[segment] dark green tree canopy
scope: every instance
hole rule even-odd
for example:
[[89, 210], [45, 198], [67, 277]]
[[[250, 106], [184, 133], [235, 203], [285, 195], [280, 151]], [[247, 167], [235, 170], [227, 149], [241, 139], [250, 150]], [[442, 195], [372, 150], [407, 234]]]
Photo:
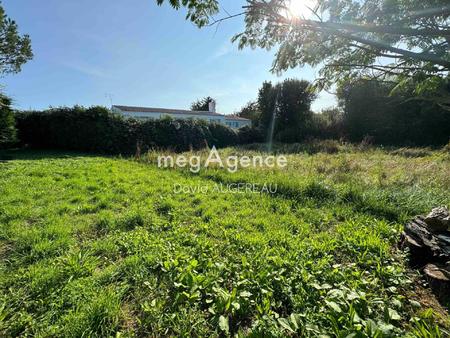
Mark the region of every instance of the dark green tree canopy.
[[208, 96], [207, 96], [192, 103], [190, 108], [194, 111], [209, 111], [209, 104], [214, 101], [215, 101], [212, 97]]
[[14, 116], [13, 112], [11, 108], [11, 99], [3, 94], [0, 93], [0, 149], [6, 148], [12, 145], [16, 142], [16, 133]]
[[15, 73], [20, 71], [23, 64], [32, 59], [33, 56], [30, 39], [28, 35], [21, 36], [18, 32], [17, 24], [7, 16], [0, 2], [0, 74]]
[[[321, 67], [319, 85], [328, 86], [342, 79], [357, 76], [387, 77], [397, 75], [409, 78], [420, 79], [420, 83], [426, 83], [427, 78], [447, 76], [450, 69], [450, 5], [448, 0], [316, 0], [315, 6], [302, 15], [292, 15], [289, 2], [301, 0], [244, 0], [242, 13], [226, 14], [219, 18], [219, 0], [170, 0], [171, 5], [176, 8], [184, 6], [188, 8], [187, 18], [199, 26], [211, 25], [242, 15], [245, 19], [245, 30], [232, 38], [242, 47], [278, 48], [272, 69], [276, 72], [307, 64]], [[165, 0], [156, 0], [161, 5]]]
[[274, 85], [270, 82], [264, 82], [258, 93], [258, 97], [257, 104], [260, 111], [258, 125], [263, 131], [268, 131], [272, 122], [275, 123], [274, 127], [275, 135], [282, 133], [289, 137], [290, 140], [301, 140], [303, 133], [307, 128], [312, 118], [312, 113], [310, 109], [312, 102], [316, 99], [316, 94], [312, 91], [310, 82], [305, 80], [287, 79], [282, 82]]
[[357, 78], [340, 83], [337, 89], [338, 102], [343, 114], [342, 116], [346, 135], [350, 141], [359, 142], [368, 136], [374, 142], [380, 144], [411, 146], [442, 145], [448, 143], [450, 132], [450, 114], [438, 103], [429, 101], [415, 95], [413, 87], [405, 88], [401, 91], [392, 91], [393, 83], [374, 79]]
[[244, 105], [241, 109], [237, 114], [237, 116], [244, 118], [250, 119], [251, 120], [253, 125], [257, 127], [261, 114], [260, 109], [257, 101], [251, 101]]

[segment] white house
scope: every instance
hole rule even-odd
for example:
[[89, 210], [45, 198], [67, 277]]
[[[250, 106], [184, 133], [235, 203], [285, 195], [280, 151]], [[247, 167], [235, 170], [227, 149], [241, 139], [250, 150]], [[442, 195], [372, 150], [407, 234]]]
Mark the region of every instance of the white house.
[[115, 105], [112, 106], [112, 111], [127, 117], [138, 119], [160, 119], [169, 116], [175, 119], [199, 119], [204, 120], [210, 123], [218, 123], [229, 126], [234, 129], [238, 129], [247, 126], [251, 126], [251, 120], [232, 115], [228, 115], [220, 114], [215, 111], [215, 102], [210, 102], [209, 111], [202, 111], [180, 110], [176, 109], [154, 108]]

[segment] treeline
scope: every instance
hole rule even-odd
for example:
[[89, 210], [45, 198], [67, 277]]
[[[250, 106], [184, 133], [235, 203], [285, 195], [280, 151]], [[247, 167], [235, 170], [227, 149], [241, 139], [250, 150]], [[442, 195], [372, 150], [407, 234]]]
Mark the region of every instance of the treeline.
[[[275, 85], [266, 81], [259, 91], [257, 100], [246, 105], [237, 115], [252, 119], [252, 127], [245, 127], [235, 131], [223, 125], [197, 120], [174, 120], [169, 118], [158, 120], [142, 120], [126, 119], [102, 107], [85, 108], [77, 106], [70, 108], [56, 108], [43, 111], [12, 112], [10, 98], [0, 94], [0, 148], [28, 145], [32, 147], [61, 149], [116, 154], [131, 154], [157, 148], [172, 149], [177, 152], [209, 146], [222, 147], [243, 144], [267, 142], [271, 133], [274, 141], [284, 143], [297, 143], [313, 139], [331, 139], [399, 146], [440, 146], [448, 143], [450, 134], [450, 103], [434, 101], [432, 97], [419, 96], [412, 87], [398, 89], [393, 83], [374, 80], [359, 79], [340, 83], [337, 88], [338, 107], [324, 110], [319, 114], [311, 112], [311, 104], [317, 98], [308, 81], [289, 79]], [[446, 90], [450, 95], [450, 84]]]
[[449, 100], [446, 106], [432, 97], [419, 96], [413, 87], [398, 88], [397, 83], [362, 79], [341, 82], [337, 87], [338, 107], [327, 109], [318, 114], [311, 111], [311, 104], [316, 98], [310, 83], [304, 80], [289, 79], [275, 85], [269, 82], [264, 83], [259, 91], [257, 100], [248, 103], [237, 115], [253, 120], [253, 129], [247, 132], [249, 140], [267, 140], [273, 130], [273, 140], [285, 143], [302, 142], [310, 138], [327, 139], [342, 139], [353, 142], [367, 142], [385, 145], [410, 146], [439, 146], [449, 142], [450, 132], [450, 85], [447, 90]]
[[419, 95], [413, 87], [398, 88], [396, 82], [358, 79], [353, 81], [345, 82], [339, 86], [337, 94], [341, 116], [338, 121], [341, 125], [340, 133], [350, 141], [357, 142], [365, 138], [371, 139], [374, 143], [390, 145], [435, 146], [449, 143], [450, 133], [450, 85], [446, 87], [449, 101], [446, 105], [432, 97]]
[[14, 116], [13, 112], [11, 108], [11, 99], [4, 95], [0, 93], [0, 149], [4, 149], [13, 146], [17, 141], [15, 123]]
[[225, 126], [217, 124], [209, 124], [203, 121], [195, 120], [175, 120], [168, 118], [157, 120], [152, 119], [146, 120], [127, 119], [102, 107], [83, 108], [79, 106], [71, 108], [59, 108], [42, 111], [20, 112], [16, 113], [16, 125], [20, 144], [38, 148], [46, 148], [94, 152], [110, 154], [132, 154], [158, 148], [171, 149], [175, 151], [186, 151], [192, 149], [199, 149], [208, 146], [224, 147], [239, 144], [239, 135], [233, 130]]

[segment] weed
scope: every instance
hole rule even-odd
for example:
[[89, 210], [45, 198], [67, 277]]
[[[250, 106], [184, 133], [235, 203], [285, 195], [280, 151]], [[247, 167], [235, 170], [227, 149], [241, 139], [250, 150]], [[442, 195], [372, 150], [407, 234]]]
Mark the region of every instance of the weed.
[[[119, 158], [85, 157], [59, 154], [16, 153], [14, 159], [0, 165], [0, 180], [3, 190], [0, 196], [0, 253], [2, 258], [0, 274], [0, 336], [213, 336], [390, 337], [397, 336], [444, 337], [449, 329], [435, 322], [435, 314], [424, 305], [409, 306], [407, 295], [413, 290], [403, 256], [395, 249], [404, 220], [435, 205], [449, 204], [449, 158], [445, 152], [430, 150], [420, 156], [409, 157], [370, 147], [362, 151], [349, 145], [331, 144], [318, 151], [304, 151], [300, 145], [288, 155], [288, 166], [285, 170], [245, 169], [233, 174], [217, 167], [194, 175], [186, 170], [160, 170], [151, 162], [159, 152], [140, 157], [140, 162]], [[212, 188], [219, 182], [275, 183], [279, 187], [276, 194], [237, 194], [217, 192]], [[208, 193], [175, 194], [172, 187], [176, 184], [192, 187], [209, 186]], [[225, 154], [257, 154], [259, 147], [252, 149], [232, 148], [220, 150]], [[283, 145], [276, 145], [275, 150], [283, 153]]]

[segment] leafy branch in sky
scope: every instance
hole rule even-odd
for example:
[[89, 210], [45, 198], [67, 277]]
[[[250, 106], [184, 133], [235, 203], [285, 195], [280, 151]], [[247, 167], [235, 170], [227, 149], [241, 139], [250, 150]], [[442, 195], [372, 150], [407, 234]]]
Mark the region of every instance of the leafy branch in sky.
[[21, 70], [21, 66], [32, 59], [33, 55], [31, 45], [31, 41], [28, 35], [21, 36], [18, 32], [17, 24], [7, 16], [0, 2], [0, 73], [4, 74], [11, 73], [17, 73]]
[[[170, 0], [171, 5], [177, 9], [183, 6], [189, 10], [187, 18], [199, 26], [215, 25], [238, 16], [243, 16], [245, 21], [245, 30], [232, 38], [242, 48], [246, 47], [267, 49], [278, 48], [276, 56], [273, 62], [272, 71], [281, 72], [291, 68], [307, 64], [320, 67], [320, 77], [317, 83], [322, 87], [327, 87], [341, 80], [358, 76], [371, 76], [379, 79], [406, 78], [425, 83], [428, 77], [446, 77], [450, 69], [450, 6], [447, 0], [317, 0], [300, 15], [292, 15], [290, 0], [246, 0], [240, 13], [232, 14], [227, 12], [224, 17], [214, 18], [220, 14], [219, 0]], [[158, 4], [162, 4], [165, 0], [157, 0]]]

